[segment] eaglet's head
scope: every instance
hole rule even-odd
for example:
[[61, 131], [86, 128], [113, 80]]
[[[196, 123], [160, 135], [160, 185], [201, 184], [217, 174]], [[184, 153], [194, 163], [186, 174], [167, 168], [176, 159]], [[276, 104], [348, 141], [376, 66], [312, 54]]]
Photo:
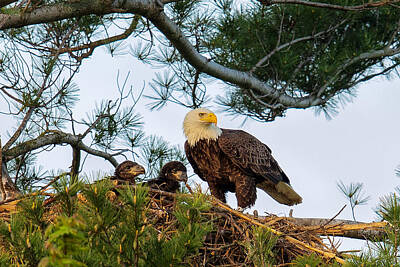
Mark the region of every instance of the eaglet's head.
[[184, 164], [178, 161], [171, 161], [163, 166], [160, 173], [160, 177], [167, 180], [181, 182], [181, 181], [186, 182], [188, 177], [187, 176], [187, 170]]
[[134, 180], [136, 176], [146, 173], [144, 167], [135, 162], [134, 162], [127, 160], [118, 165], [115, 170], [115, 175], [118, 179], [127, 180]]
[[217, 122], [217, 118], [215, 114], [211, 111], [205, 108], [197, 108], [187, 113], [183, 123], [183, 127], [184, 133], [188, 141], [189, 145], [193, 146], [200, 140], [204, 139], [209, 140], [216, 140], [221, 133], [221, 129], [216, 126]]

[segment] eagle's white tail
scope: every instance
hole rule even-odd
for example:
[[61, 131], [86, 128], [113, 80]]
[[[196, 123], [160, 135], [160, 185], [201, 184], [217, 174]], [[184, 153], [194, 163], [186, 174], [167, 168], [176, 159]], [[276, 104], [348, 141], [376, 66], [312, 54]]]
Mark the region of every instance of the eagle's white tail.
[[276, 184], [268, 183], [261, 183], [257, 184], [257, 187], [263, 190], [279, 203], [291, 206], [294, 205], [302, 203], [302, 198], [294, 191], [290, 185], [286, 183], [281, 181]]

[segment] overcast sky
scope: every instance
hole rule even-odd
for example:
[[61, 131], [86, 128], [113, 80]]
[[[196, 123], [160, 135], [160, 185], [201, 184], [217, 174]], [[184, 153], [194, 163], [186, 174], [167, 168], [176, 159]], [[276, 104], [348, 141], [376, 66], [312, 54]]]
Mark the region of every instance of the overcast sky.
[[[243, 126], [241, 118], [233, 119], [217, 112], [219, 126], [223, 128], [240, 128], [252, 134], [271, 148], [274, 156], [288, 176], [294, 189], [303, 197], [303, 203], [294, 207], [293, 217], [311, 217], [332, 218], [347, 202], [337, 188], [336, 181], [341, 180], [347, 184], [351, 182], [362, 182], [365, 186], [366, 194], [371, 196], [371, 201], [356, 210], [356, 219], [362, 221], [370, 221], [376, 218], [373, 210], [381, 197], [393, 191], [400, 181], [395, 175], [394, 169], [400, 162], [400, 121], [400, 80], [375, 79], [358, 87], [358, 96], [352, 103], [348, 103], [333, 120], [328, 120], [322, 115], [316, 116], [312, 110], [293, 110], [288, 112], [285, 118], [280, 118], [270, 123], [261, 123], [249, 120]], [[97, 49], [92, 58], [86, 61], [77, 77], [76, 82], [80, 89], [80, 101], [75, 109], [83, 116], [103, 99], [112, 99], [118, 97], [116, 82], [118, 70], [123, 78], [130, 70], [131, 74], [128, 84], [133, 86], [137, 92], [145, 86], [145, 93], [149, 91], [148, 83], [153, 76], [154, 70], [137, 62], [129, 55], [114, 57], [105, 54], [103, 49]], [[170, 104], [159, 112], [151, 112], [144, 107], [148, 100], [143, 99], [136, 108], [144, 117], [146, 134], [156, 134], [161, 136], [172, 144], [183, 144], [185, 140], [182, 130], [183, 119], [188, 110], [182, 107]], [[266, 212], [282, 216], [288, 215], [290, 207], [279, 204], [262, 191], [258, 191], [258, 198], [253, 209], [257, 209], [260, 215]], [[56, 168], [66, 168], [70, 165], [71, 151], [67, 149], [49, 153], [41, 158], [42, 164]], [[84, 172], [94, 171], [111, 172], [113, 167], [105, 160], [88, 160]], [[10, 124], [3, 115], [0, 119], [5, 127], [1, 130], [3, 145], [6, 141], [5, 132]], [[351, 211], [349, 205], [337, 218], [351, 219]], [[208, 88], [213, 93], [219, 92], [223, 86], [215, 83]], [[236, 201], [234, 195], [230, 194], [227, 202], [236, 209]], [[213, 108], [212, 103], [208, 107]]]
[[[352, 103], [348, 103], [333, 119], [327, 120], [324, 115], [315, 115], [314, 110], [290, 110], [285, 118], [280, 118], [270, 123], [261, 123], [249, 120], [242, 126], [242, 118], [233, 119], [217, 112], [219, 118], [218, 125], [223, 128], [240, 128], [254, 135], [272, 149], [274, 156], [288, 176], [294, 189], [304, 197], [304, 203], [294, 207], [294, 215], [308, 217], [332, 217], [347, 202], [337, 189], [336, 183], [339, 179], [345, 182], [360, 182], [365, 184], [366, 193], [371, 196], [370, 204], [360, 208], [355, 212], [358, 220], [370, 220], [375, 217], [371, 208], [377, 204], [380, 197], [394, 190], [400, 181], [395, 175], [394, 169], [400, 162], [399, 122], [400, 108], [398, 101], [400, 97], [400, 80], [394, 79], [389, 81], [385, 79], [376, 79], [358, 87], [358, 95]], [[78, 76], [78, 84], [81, 89], [81, 101], [77, 108], [84, 111], [96, 101], [116, 95], [116, 78], [119, 69], [121, 76], [131, 71], [130, 84], [139, 91], [145, 84], [146, 91], [154, 70], [138, 63], [128, 56], [112, 58], [103, 55], [100, 50], [85, 64]], [[182, 130], [182, 121], [188, 109], [171, 104], [159, 112], [151, 112], [145, 108], [146, 98], [136, 107], [144, 117], [146, 134], [156, 134], [162, 136], [172, 144], [183, 144], [185, 140]], [[276, 203], [263, 192], [258, 192], [258, 197], [255, 207], [260, 213], [267, 212], [286, 216], [290, 208]], [[352, 215], [348, 207], [339, 217], [349, 219]], [[208, 90], [217, 90], [218, 84], [214, 83]], [[229, 202], [236, 207], [235, 198], [231, 197]], [[111, 167], [105, 164], [106, 169]], [[208, 106], [212, 109], [212, 103]]]

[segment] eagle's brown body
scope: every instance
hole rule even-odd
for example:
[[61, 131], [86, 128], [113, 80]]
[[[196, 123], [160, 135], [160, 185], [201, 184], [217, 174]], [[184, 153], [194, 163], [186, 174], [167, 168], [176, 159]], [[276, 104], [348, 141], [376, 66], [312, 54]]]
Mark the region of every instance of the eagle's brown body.
[[[208, 183], [212, 195], [225, 202], [225, 193], [229, 191], [236, 193], [237, 202], [239, 207], [245, 208], [254, 205], [257, 196], [256, 191], [256, 187], [262, 189], [278, 202], [287, 205], [301, 204], [302, 198], [291, 188], [289, 180], [276, 161], [272, 156], [271, 151], [268, 146], [264, 144], [253, 136], [241, 130], [221, 129], [214, 126], [208, 126], [204, 123], [198, 124], [193, 129], [205, 127], [209, 127], [208, 134], [217, 129], [218, 134], [211, 138], [202, 138], [195, 135], [195, 130], [191, 130], [190, 126], [196, 115], [192, 113], [184, 125], [184, 130], [186, 129], [187, 136], [193, 135], [197, 139], [188, 139], [185, 143], [185, 149], [186, 155], [196, 174], [202, 179]], [[199, 109], [201, 114], [207, 113], [206, 109]]]

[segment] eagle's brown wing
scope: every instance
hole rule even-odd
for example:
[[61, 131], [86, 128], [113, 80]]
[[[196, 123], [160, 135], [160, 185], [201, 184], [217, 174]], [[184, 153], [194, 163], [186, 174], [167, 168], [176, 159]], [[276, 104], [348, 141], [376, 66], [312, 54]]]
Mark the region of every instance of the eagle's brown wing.
[[269, 147], [250, 134], [241, 130], [222, 129], [222, 133], [218, 139], [218, 144], [220, 148], [232, 161], [236, 165], [247, 174], [260, 180], [269, 180], [276, 184], [281, 181], [290, 184], [289, 179], [279, 166], [275, 159], [273, 158]]

